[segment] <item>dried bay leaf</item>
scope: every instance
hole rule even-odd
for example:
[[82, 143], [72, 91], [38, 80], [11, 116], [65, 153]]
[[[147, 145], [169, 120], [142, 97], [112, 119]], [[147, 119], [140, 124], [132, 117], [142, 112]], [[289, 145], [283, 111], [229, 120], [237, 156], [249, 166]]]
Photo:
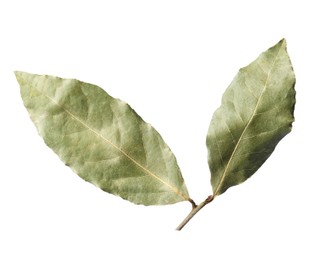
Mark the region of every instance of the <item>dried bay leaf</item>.
[[44, 141], [61, 159], [65, 164], [69, 166], [83, 179], [94, 184], [105, 191], [119, 196], [136, 204], [153, 205], [161, 205], [174, 203], [187, 200], [191, 201], [175, 157], [158, 132], [150, 125], [143, 121], [137, 113], [126, 103], [110, 96], [102, 89], [97, 86], [72, 79], [64, 79], [56, 77], [43, 75], [36, 75], [23, 72], [14, 72], [20, 85], [21, 95], [25, 106]]
[[271, 154], [280, 140], [291, 131], [291, 127], [294, 120], [293, 114], [295, 102], [295, 76], [293, 70], [286, 48], [286, 42], [283, 38], [280, 42], [260, 55], [257, 59], [247, 66], [241, 69], [223, 95], [221, 106], [214, 112], [207, 136], [208, 161], [211, 173], [211, 182], [215, 196], [220, 195], [232, 186], [237, 185], [243, 182], [256, 172]]

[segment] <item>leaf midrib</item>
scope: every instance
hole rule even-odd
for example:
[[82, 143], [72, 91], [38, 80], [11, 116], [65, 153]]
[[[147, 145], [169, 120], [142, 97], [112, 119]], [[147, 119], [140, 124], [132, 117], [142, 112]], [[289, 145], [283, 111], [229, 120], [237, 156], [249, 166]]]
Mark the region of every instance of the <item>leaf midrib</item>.
[[275, 65], [280, 52], [283, 47], [283, 42], [278, 51], [271, 67], [269, 71], [261, 94], [259, 97], [255, 107], [251, 116], [249, 119], [249, 120], [241, 134], [238, 141], [235, 146], [232, 153], [230, 158], [221, 176], [221, 178], [217, 187], [214, 193], [214, 196], [217, 196], [219, 191], [228, 172], [229, 167], [240, 144], [240, 143], [243, 139], [243, 137], [245, 133], [253, 119], [255, 115], [261, 100], [264, 93], [267, 88], [268, 81], [269, 81], [272, 70], [273, 69]]
[[165, 181], [158, 176], [154, 173], [145, 167], [132, 157], [126, 152], [117, 146], [108, 139], [93, 128], [88, 125], [83, 121], [79, 118], [75, 116], [72, 112], [67, 109], [54, 100], [54, 99], [40, 91], [42, 95], [49, 99], [51, 101], [62, 109], [74, 119], [80, 123], [85, 127], [91, 131], [100, 138], [107, 143], [124, 155], [126, 158], [130, 160], [147, 174], [151, 177], [152, 177], [166, 186], [173, 192], [177, 195], [181, 197], [185, 200], [190, 200], [190, 198], [181, 192], [175, 187]]

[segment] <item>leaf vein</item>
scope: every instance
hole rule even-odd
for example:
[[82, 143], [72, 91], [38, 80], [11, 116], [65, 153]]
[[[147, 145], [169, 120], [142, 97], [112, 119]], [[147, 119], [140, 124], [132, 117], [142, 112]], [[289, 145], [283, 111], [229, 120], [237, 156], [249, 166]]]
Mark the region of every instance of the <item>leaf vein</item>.
[[231, 130], [230, 129], [226, 121], [224, 120], [223, 120], [223, 116], [222, 119], [222, 120], [224, 123], [227, 129], [231, 136], [232, 140], [233, 143], [236, 144], [236, 142]]
[[279, 127], [272, 130], [262, 132], [258, 134], [252, 136], [248, 136], [241, 139], [244, 140], [251, 139], [259, 136], [268, 134], [269, 133], [274, 132], [281, 129], [281, 128], [285, 128], [285, 124], [284, 126]]

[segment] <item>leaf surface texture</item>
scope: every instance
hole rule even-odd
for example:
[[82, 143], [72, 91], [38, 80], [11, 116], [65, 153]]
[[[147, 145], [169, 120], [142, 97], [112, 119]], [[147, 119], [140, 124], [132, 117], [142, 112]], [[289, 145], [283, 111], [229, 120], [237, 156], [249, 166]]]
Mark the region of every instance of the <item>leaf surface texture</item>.
[[241, 69], [223, 95], [221, 106], [214, 112], [209, 128], [207, 137], [208, 161], [211, 173], [211, 182], [215, 196], [219, 195], [226, 191], [229, 187], [242, 183], [257, 171], [260, 166], [264, 163], [271, 154], [280, 140], [291, 131], [291, 127], [294, 120], [293, 114], [295, 102], [295, 78], [293, 70], [286, 48], [286, 42], [284, 39], [260, 55], [257, 59], [247, 66]]
[[170, 204], [182, 201], [189, 200], [188, 192], [175, 158], [173, 154], [160, 135], [152, 126], [147, 123], [126, 103], [109, 95], [102, 89], [95, 85], [72, 79], [64, 79], [56, 77], [43, 75], [36, 75], [23, 72], [14, 72], [20, 85], [21, 95], [25, 106], [44, 141], [61, 159], [64, 163], [72, 168], [80, 177], [105, 191], [119, 196], [136, 204], [153, 205], [159, 205]]

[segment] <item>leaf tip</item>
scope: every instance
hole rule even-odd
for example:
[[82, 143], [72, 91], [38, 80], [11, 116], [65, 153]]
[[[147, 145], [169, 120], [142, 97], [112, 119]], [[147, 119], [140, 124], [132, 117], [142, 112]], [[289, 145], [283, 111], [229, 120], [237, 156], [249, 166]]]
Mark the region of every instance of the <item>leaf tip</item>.
[[20, 82], [21, 79], [23, 74], [25, 74], [25, 72], [19, 71], [14, 71], [15, 76], [18, 82]]
[[23, 72], [20, 71], [14, 71], [15, 76], [17, 77]]
[[284, 46], [286, 49], [287, 42], [285, 38], [282, 38], [278, 43], [277, 45], [282, 46]]

